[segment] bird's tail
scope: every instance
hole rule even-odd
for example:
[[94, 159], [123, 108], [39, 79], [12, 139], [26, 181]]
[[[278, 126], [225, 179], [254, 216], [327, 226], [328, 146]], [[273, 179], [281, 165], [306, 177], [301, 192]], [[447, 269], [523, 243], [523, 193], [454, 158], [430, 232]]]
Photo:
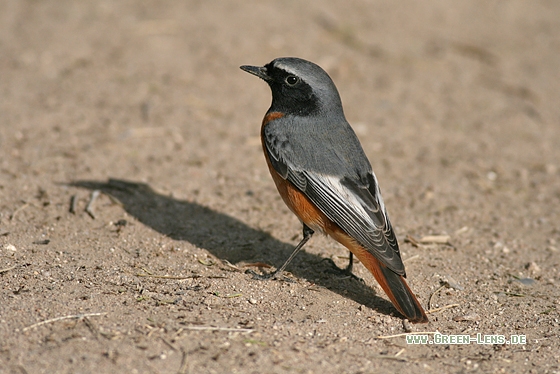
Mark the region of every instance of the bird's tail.
[[408, 286], [403, 276], [397, 274], [383, 264], [378, 260], [368, 251], [356, 241], [341, 230], [332, 229], [327, 231], [329, 235], [342, 244], [347, 247], [372, 274], [383, 289], [393, 304], [401, 314], [414, 323], [425, 323], [429, 321], [427, 315], [417, 299]]
[[415, 296], [407, 284], [403, 276], [397, 274], [388, 268], [373, 256], [366, 252], [361, 252], [362, 256], [357, 256], [359, 259], [373, 275], [398, 311], [413, 323], [424, 323], [428, 322], [428, 318], [424, 310]]

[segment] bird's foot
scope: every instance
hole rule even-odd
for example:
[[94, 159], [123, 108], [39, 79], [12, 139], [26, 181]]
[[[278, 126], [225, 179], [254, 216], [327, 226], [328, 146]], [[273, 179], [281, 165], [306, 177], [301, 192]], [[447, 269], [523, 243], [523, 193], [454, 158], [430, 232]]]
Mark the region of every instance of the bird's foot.
[[326, 272], [330, 273], [335, 274], [342, 277], [349, 277], [359, 281], [363, 283], [365, 283], [362, 278], [359, 277], [352, 273], [352, 266], [349, 266], [345, 268], [341, 268], [336, 265], [334, 261], [330, 258], [326, 258], [321, 261], [325, 261], [330, 264], [332, 268], [331, 269], [327, 269]]
[[280, 272], [276, 271], [271, 273], [259, 274], [252, 270], [253, 269], [249, 269], [244, 273], [248, 274], [252, 274], [253, 279], [260, 280], [275, 280], [288, 282], [293, 283], [295, 283], [295, 281], [285, 276]]

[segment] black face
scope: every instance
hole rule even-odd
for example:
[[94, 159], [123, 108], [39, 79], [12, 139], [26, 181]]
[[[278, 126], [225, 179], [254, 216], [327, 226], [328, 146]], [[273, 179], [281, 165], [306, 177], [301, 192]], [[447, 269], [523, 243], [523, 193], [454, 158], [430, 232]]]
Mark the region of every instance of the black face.
[[273, 98], [271, 107], [269, 111], [277, 111], [285, 114], [300, 115], [307, 115], [312, 114], [318, 110], [319, 106], [318, 99], [309, 85], [299, 77], [280, 68], [274, 67], [273, 62], [264, 66], [268, 77], [265, 79], [271, 88]]

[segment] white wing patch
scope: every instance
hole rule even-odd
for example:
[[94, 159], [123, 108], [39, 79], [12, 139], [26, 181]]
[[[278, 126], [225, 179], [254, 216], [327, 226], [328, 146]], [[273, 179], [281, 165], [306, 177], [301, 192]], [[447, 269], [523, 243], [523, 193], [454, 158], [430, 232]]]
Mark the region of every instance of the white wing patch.
[[[348, 190], [345, 186], [343, 186], [339, 177], [328, 175], [321, 174], [318, 179], [321, 179], [321, 182], [328, 186], [332, 192], [332, 196], [334, 196], [339, 202], [341, 204], [352, 207], [352, 210], [360, 216], [365, 218], [369, 217], [369, 215], [364, 208], [364, 203], [357, 196], [357, 195]], [[370, 223], [373, 225], [373, 221]]]
[[357, 186], [358, 191], [354, 191], [345, 185], [339, 177], [317, 173], [304, 172], [300, 172], [307, 180], [306, 194], [327, 217], [338, 225], [379, 259], [395, 272], [404, 274], [404, 268], [399, 254], [398, 245], [385, 211], [384, 203], [380, 196], [377, 184], [374, 197], [365, 186], [361, 188]]

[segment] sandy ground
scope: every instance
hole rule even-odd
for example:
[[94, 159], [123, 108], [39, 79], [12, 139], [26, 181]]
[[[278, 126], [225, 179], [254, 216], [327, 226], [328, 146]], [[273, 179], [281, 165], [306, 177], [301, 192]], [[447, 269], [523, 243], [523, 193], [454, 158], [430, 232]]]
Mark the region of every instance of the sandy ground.
[[[0, 12], [0, 373], [217, 373], [530, 372], [560, 372], [560, 273], [560, 1], [402, 1], [354, 0], [314, 2], [282, 1], [62, 1], [2, 0]], [[281, 202], [266, 168], [259, 141], [260, 121], [271, 101], [267, 85], [237, 68], [243, 64], [263, 65], [278, 56], [298, 56], [318, 63], [331, 74], [341, 93], [347, 117], [355, 129], [376, 172], [402, 248], [410, 285], [431, 315], [429, 325], [405, 324], [374, 280], [360, 263], [354, 271], [364, 282], [332, 273], [328, 260], [344, 267], [348, 251], [328, 239], [316, 236], [288, 269], [292, 282], [254, 280], [244, 271], [257, 262], [279, 267], [301, 236], [300, 224]], [[475, 336], [503, 335], [507, 340], [526, 337], [526, 344], [408, 344], [404, 336], [380, 338], [410, 331]], [[430, 235], [450, 236], [447, 243], [416, 242]], [[86, 207], [95, 190], [100, 194], [87, 214]]]

